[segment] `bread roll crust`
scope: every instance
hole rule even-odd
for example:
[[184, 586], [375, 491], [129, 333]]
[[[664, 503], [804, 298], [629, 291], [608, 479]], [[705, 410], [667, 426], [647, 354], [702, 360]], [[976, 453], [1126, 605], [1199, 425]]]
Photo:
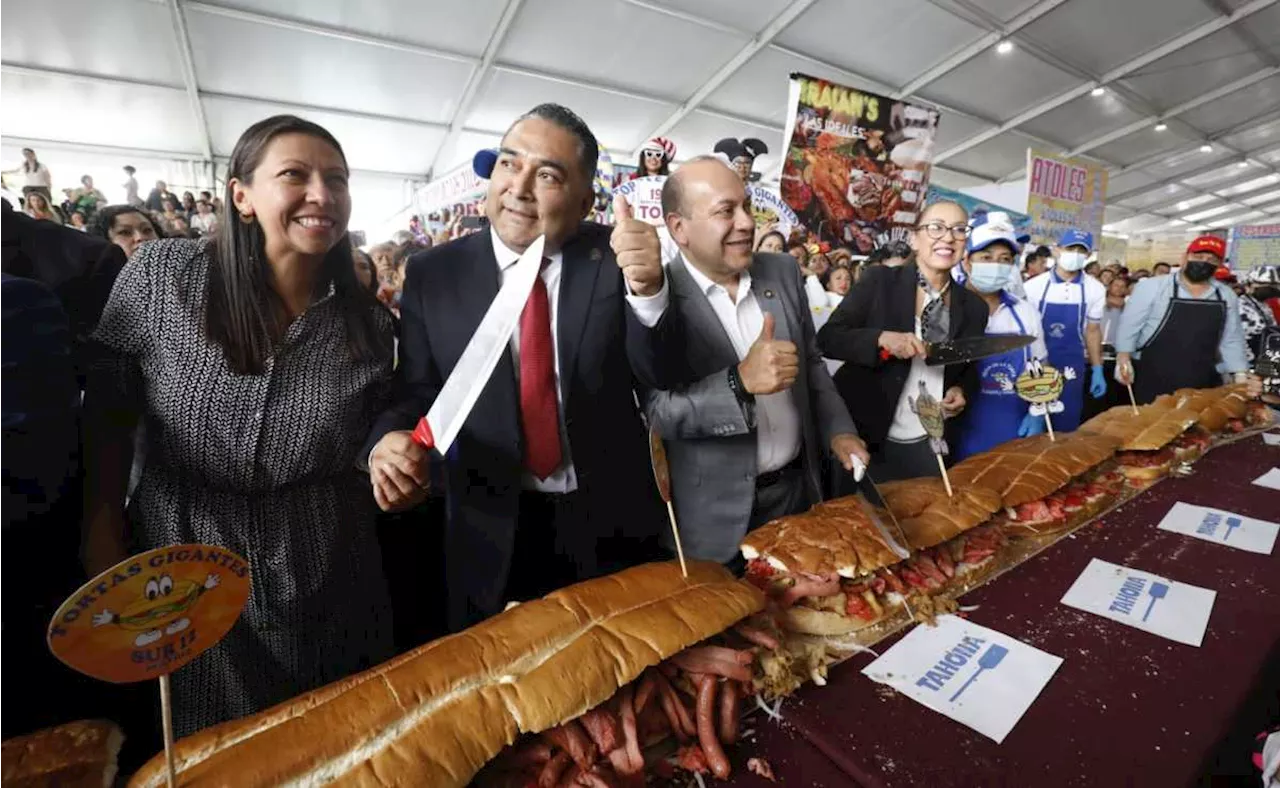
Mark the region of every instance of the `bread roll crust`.
[[1077, 432], [1058, 435], [1055, 441], [1045, 434], [1014, 440], [962, 461], [949, 470], [953, 490], [973, 486], [987, 487], [1000, 493], [1005, 507], [1013, 507], [1040, 499], [1056, 491], [1073, 478], [1100, 464], [1114, 454], [1120, 443], [1119, 439], [1108, 435]]
[[5, 788], [33, 788], [58, 785], [62, 788], [100, 788], [114, 784], [117, 767], [117, 756], [124, 739], [123, 733], [115, 723], [105, 720], [82, 720], [68, 723], [6, 740], [0, 745], [1, 783]]
[[[687, 581], [676, 563], [649, 564], [559, 590], [542, 599], [524, 603], [467, 630], [433, 642], [364, 673], [304, 695], [253, 716], [221, 724], [176, 743], [176, 757], [181, 785], [300, 786], [336, 781], [346, 785], [394, 786], [464, 786], [493, 757], [524, 733], [536, 733], [575, 718], [603, 702], [647, 668], [763, 609], [764, 595], [717, 564], [690, 561]], [[163, 786], [165, 759], [159, 754], [132, 778], [130, 786]]]

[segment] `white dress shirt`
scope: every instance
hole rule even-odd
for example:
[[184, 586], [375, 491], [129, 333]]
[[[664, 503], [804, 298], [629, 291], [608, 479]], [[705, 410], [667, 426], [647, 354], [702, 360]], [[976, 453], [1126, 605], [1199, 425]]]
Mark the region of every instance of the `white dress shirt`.
[[[901, 443], [913, 442], [926, 436], [926, 431], [916, 413], [911, 409], [910, 401], [919, 396], [919, 384], [922, 379], [925, 383], [926, 391], [940, 401], [944, 394], [944, 366], [927, 366], [922, 356], [915, 356], [912, 360], [905, 384], [896, 406], [894, 417], [888, 432], [888, 439]], [[915, 319], [915, 336], [921, 339], [922, 333], [919, 315]]]
[[[800, 415], [794, 400], [793, 388], [773, 394], [755, 396], [755, 408], [757, 427], [757, 473], [763, 473], [783, 468], [799, 455], [802, 441]], [[751, 287], [752, 281], [749, 272], [740, 273], [736, 304], [724, 287], [712, 281], [685, 259], [686, 266], [695, 283], [706, 296], [730, 340], [739, 359], [744, 359], [763, 329], [764, 313]]]
[[[546, 493], [566, 493], [575, 491], [578, 485], [565, 425], [561, 381], [561, 363], [558, 339], [558, 309], [560, 297], [560, 284], [563, 267], [563, 254], [559, 251], [546, 256], [548, 263], [541, 271], [541, 277], [547, 288], [552, 341], [554, 350], [554, 366], [563, 462], [561, 466], [549, 477], [540, 480], [527, 470], [523, 478], [523, 488]], [[669, 290], [664, 276], [663, 286], [657, 295], [646, 297], [627, 294], [626, 299], [642, 325], [651, 328], [657, 324], [666, 308], [669, 296]], [[518, 260], [520, 255], [506, 246], [491, 227], [490, 233], [493, 250], [500, 272], [500, 286], [504, 284], [508, 273]], [[518, 326], [511, 336], [510, 347], [518, 385], [520, 370], [520, 331]]]

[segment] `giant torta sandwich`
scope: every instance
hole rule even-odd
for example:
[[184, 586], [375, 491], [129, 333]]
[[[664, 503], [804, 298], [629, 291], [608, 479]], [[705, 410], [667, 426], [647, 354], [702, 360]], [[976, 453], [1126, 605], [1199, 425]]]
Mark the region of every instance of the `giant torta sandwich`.
[[[739, 624], [765, 607], [765, 595], [716, 564], [690, 562], [687, 580], [677, 564], [649, 564], [562, 589], [542, 599], [524, 603], [467, 630], [426, 645], [371, 670], [304, 695], [253, 716], [215, 726], [176, 743], [177, 784], [184, 786], [314, 786], [325, 785], [414, 786], [643, 785], [648, 768], [670, 768], [677, 743], [679, 766], [726, 777], [730, 766], [723, 748], [736, 738], [740, 703], [753, 690], [759, 652], [778, 645], [773, 634]], [[134, 776], [130, 786], [164, 786], [166, 768], [161, 754]]]
[[114, 785], [117, 771], [117, 756], [124, 740], [123, 734], [117, 725], [104, 719], [73, 722], [5, 740], [0, 751], [1, 784], [6, 788], [42, 788], [49, 785], [64, 788], [109, 788]]
[[907, 589], [928, 594], [943, 590], [954, 578], [969, 579], [986, 571], [992, 564], [1006, 537], [1000, 529], [985, 523], [1002, 508], [1003, 502], [999, 493], [980, 485], [973, 484], [954, 488], [950, 497], [941, 478], [929, 477], [884, 483], [879, 489], [898, 522], [913, 553], [910, 559], [884, 571], [898, 578]]
[[1054, 534], [1081, 523], [1105, 507], [1118, 493], [1119, 478], [1111, 471], [1097, 468], [1114, 454], [1121, 441], [1111, 436], [1077, 432], [1057, 435], [1056, 440], [1040, 435], [1014, 440], [964, 460], [949, 470], [952, 487], [958, 490], [974, 485], [990, 488], [1001, 494], [1004, 511], [991, 519], [1013, 538]]
[[1166, 408], [1153, 405], [1140, 408], [1136, 414], [1130, 406], [1113, 407], [1081, 425], [1079, 433], [1107, 435], [1122, 441], [1116, 458], [1126, 478], [1135, 481], [1147, 481], [1163, 477], [1178, 460], [1174, 447], [1170, 444], [1197, 422], [1200, 414], [1193, 409], [1184, 407]]

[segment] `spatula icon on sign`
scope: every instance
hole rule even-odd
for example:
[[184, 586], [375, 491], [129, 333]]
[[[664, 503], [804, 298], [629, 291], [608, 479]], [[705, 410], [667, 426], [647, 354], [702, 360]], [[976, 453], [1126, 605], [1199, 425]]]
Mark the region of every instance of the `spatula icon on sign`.
[[1146, 622], [1153, 608], [1158, 600], [1164, 598], [1169, 590], [1169, 585], [1158, 582], [1153, 582], [1148, 591], [1151, 599], [1142, 619], [1143, 622]]
[[998, 644], [993, 644], [982, 654], [978, 662], [979, 668], [959, 689], [951, 698], [949, 702], [954, 702], [978, 677], [983, 671], [996, 668], [1008, 653], [1008, 648]]
[[1242, 520], [1237, 517], [1228, 517], [1226, 520], [1227, 528], [1223, 540], [1224, 542], [1228, 540], [1233, 530], [1234, 529], [1242, 525]]

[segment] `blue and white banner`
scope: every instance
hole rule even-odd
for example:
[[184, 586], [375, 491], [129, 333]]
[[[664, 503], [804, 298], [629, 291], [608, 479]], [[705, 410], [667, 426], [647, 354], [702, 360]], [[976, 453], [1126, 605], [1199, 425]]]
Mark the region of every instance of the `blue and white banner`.
[[1094, 558], [1061, 600], [1062, 604], [1092, 613], [1165, 638], [1196, 647], [1201, 645], [1216, 596], [1216, 591], [1171, 580], [1158, 575], [1107, 562]]
[[1000, 743], [1030, 706], [1062, 663], [1061, 658], [1042, 651], [1004, 634], [952, 615], [937, 617], [935, 626], [919, 625], [876, 660], [863, 669], [862, 673], [878, 683], [882, 683]]

